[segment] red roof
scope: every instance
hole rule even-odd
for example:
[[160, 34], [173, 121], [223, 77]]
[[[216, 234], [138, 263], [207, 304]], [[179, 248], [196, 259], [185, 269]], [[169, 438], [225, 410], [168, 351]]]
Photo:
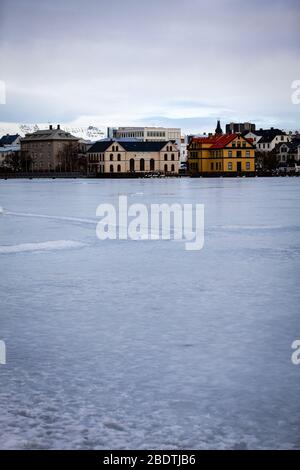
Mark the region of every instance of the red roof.
[[[227, 145], [233, 140], [240, 136], [240, 134], [223, 134], [221, 135], [214, 135], [206, 137], [196, 137], [192, 139], [192, 142], [195, 142], [201, 144], [211, 144], [210, 150], [211, 149], [216, 149], [223, 148]], [[252, 139], [247, 139], [243, 137], [242, 138], [242, 139], [248, 141], [251, 145], [252, 143]]]

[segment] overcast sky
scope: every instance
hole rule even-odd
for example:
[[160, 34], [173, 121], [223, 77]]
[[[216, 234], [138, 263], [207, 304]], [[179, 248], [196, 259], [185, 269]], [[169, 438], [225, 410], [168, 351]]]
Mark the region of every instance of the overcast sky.
[[0, 79], [6, 83], [6, 105], [0, 105], [0, 129], [11, 123], [38, 123], [49, 122], [76, 125], [166, 125], [182, 127], [184, 131], [197, 132], [208, 131], [215, 127], [216, 118], [221, 118], [223, 125], [229, 121], [250, 120], [262, 126], [278, 126], [282, 128], [300, 128], [300, 105], [293, 105], [291, 99], [291, 85], [294, 80], [300, 80], [300, 0], [150, 0], [53, 0], [48, 2], [39, 0], [0, 0]]

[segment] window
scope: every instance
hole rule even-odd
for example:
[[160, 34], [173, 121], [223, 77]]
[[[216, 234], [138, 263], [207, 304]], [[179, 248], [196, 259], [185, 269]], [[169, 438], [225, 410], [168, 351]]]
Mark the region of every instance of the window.
[[237, 157], [239, 157], [239, 159], [242, 155], [242, 153], [239, 149], [239, 151], [237, 151]]
[[164, 168], [165, 173], [167, 173], [168, 169], [168, 165], [166, 164], [165, 163]]
[[117, 145], [116, 147], [116, 151], [118, 151], [119, 150]]
[[133, 172], [135, 171], [135, 163], [134, 159], [130, 159], [130, 171]]
[[232, 162], [228, 162], [228, 169], [229, 171], [232, 170]]
[[175, 155], [173, 153], [171, 156], [171, 160], [174, 161], [175, 159]]
[[230, 149], [228, 152], [228, 157], [232, 158], [230, 157], [232, 157], [232, 152]]
[[113, 154], [110, 154], [110, 161], [113, 161]]
[[214, 164], [215, 163], [211, 162], [211, 170], [214, 170]]
[[140, 161], [140, 171], [145, 171], [145, 161], [146, 160], [142, 159]]
[[175, 170], [175, 166], [173, 163], [171, 166], [171, 171], [174, 172]]
[[113, 146], [112, 149], [113, 153], [115, 150], [115, 146]]
[[121, 156], [122, 155], [118, 154], [117, 159], [119, 161], [121, 161]]
[[246, 150], [246, 157], [248, 157], [249, 159], [250, 155], [250, 150]]
[[152, 159], [150, 161], [150, 171], [154, 171], [155, 169], [155, 161], [156, 160]]
[[113, 165], [110, 165], [110, 173], [113, 173], [114, 170]]
[[168, 159], [168, 157], [166, 153], [164, 156], [164, 160], [167, 161]]
[[235, 142], [233, 142], [232, 145], [233, 148], [237, 147], [236, 146]]
[[120, 172], [121, 172], [121, 167], [120, 163], [117, 167], [117, 171]]
[[250, 170], [250, 162], [246, 162], [246, 170]]

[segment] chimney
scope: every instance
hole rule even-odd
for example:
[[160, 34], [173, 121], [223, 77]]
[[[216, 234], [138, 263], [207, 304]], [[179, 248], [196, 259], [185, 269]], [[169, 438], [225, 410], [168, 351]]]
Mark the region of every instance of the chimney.
[[49, 125], [49, 130], [52, 130], [52, 125]]
[[60, 129], [60, 125], [58, 123], [57, 127], [58, 131]]

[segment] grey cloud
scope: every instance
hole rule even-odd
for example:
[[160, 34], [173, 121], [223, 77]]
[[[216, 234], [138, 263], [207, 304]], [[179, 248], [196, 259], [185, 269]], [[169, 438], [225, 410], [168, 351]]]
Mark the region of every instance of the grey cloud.
[[250, 3], [242, 0], [214, 0], [209, 2], [201, 0], [154, 0], [150, 3], [136, 0], [83, 1], [73, 0], [42, 2], [35, 0], [1, 0], [0, 41], [1, 78], [7, 82], [8, 104], [0, 109], [0, 120], [5, 121], [43, 121], [47, 115], [49, 120], [73, 120], [83, 115], [120, 116], [129, 120], [150, 116], [170, 117], [175, 108], [184, 110], [182, 122], [186, 122], [188, 109], [209, 107], [226, 120], [231, 116], [272, 116], [284, 126], [284, 121], [297, 123], [297, 108], [290, 103], [290, 85], [293, 80], [300, 79], [299, 55], [300, 45], [298, 30], [300, 11], [298, 0], [254, 0]]

